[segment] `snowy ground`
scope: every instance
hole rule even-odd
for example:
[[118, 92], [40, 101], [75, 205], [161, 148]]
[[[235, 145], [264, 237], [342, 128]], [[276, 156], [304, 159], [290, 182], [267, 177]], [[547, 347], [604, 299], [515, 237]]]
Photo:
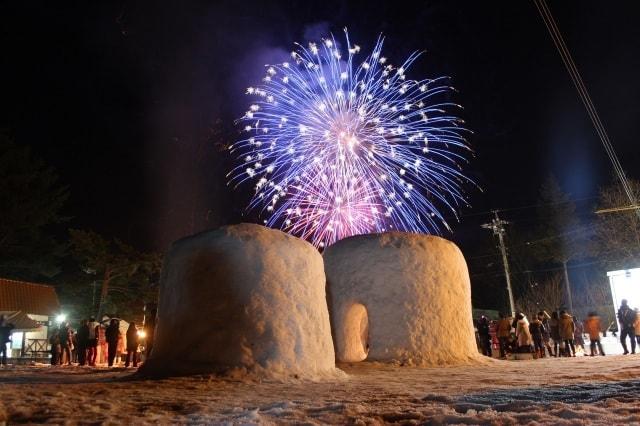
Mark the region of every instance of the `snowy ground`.
[[640, 424], [640, 355], [587, 357], [522, 361], [488, 361], [488, 365], [422, 369], [367, 363], [340, 366], [349, 376], [339, 381], [315, 383], [302, 381], [284, 384], [272, 381], [257, 382], [225, 380], [204, 376], [158, 380], [138, 380], [132, 376], [133, 370], [77, 367], [19, 366], [0, 369], [0, 424], [34, 423], [129, 424], [185, 423], [196, 424], [268, 424], [279, 423], [314, 424], [378, 424], [382, 423], [421, 424]]

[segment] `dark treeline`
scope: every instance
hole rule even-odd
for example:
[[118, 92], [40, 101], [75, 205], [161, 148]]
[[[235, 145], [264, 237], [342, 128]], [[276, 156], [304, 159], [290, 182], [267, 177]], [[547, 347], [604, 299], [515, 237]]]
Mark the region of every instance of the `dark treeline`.
[[131, 319], [142, 320], [144, 303], [155, 302], [162, 255], [138, 250], [117, 238], [110, 236], [103, 236], [92, 230], [73, 229], [74, 215], [66, 212], [65, 208], [71, 189], [60, 182], [56, 171], [42, 162], [29, 148], [14, 142], [6, 132], [0, 135], [0, 243], [0, 275], [4, 278], [45, 283], [55, 285], [65, 311], [71, 321], [103, 314]]

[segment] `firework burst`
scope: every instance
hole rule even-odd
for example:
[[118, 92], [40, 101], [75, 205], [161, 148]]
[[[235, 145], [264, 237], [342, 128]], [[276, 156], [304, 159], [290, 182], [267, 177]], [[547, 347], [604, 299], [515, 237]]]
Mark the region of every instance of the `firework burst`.
[[255, 182], [255, 193], [249, 205], [250, 209], [260, 209], [267, 226], [278, 227], [322, 247], [348, 236], [395, 229], [412, 232], [438, 232], [440, 224], [450, 229], [437, 207], [456, 213], [456, 208], [466, 203], [461, 186], [470, 181], [462, 174], [460, 164], [466, 162], [469, 152], [461, 120], [448, 112], [461, 107], [448, 101], [452, 90], [446, 77], [421, 80], [407, 79], [406, 72], [420, 54], [415, 52], [399, 67], [392, 66], [382, 54], [383, 39], [379, 38], [371, 54], [359, 60], [360, 46], [351, 43], [345, 29], [345, 45], [342, 49], [333, 36], [307, 46], [298, 45], [289, 62], [266, 66], [266, 74], [261, 84], [246, 90], [255, 99], [241, 120], [245, 137], [230, 147], [241, 163], [229, 174], [233, 183], [239, 184], [248, 180]]

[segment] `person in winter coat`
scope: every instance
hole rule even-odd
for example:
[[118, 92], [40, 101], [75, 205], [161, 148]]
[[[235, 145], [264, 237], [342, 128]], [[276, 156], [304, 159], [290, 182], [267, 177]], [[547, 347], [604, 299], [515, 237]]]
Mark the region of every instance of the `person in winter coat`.
[[7, 345], [11, 340], [11, 332], [15, 326], [7, 322], [6, 318], [3, 314], [0, 318], [0, 350], [1, 356], [0, 361], [1, 365], [7, 365]]
[[509, 346], [509, 342], [511, 335], [511, 319], [507, 317], [504, 313], [500, 313], [500, 318], [497, 323], [496, 332], [498, 338], [500, 349], [500, 358], [506, 358], [507, 349]]
[[95, 366], [96, 364], [98, 340], [100, 324], [94, 320], [96, 319], [92, 317], [89, 320], [88, 326], [89, 332], [87, 344], [87, 361], [90, 366]]
[[626, 341], [627, 335], [631, 341], [631, 353], [635, 354], [636, 345], [635, 330], [634, 324], [636, 319], [636, 313], [629, 307], [626, 299], [621, 300], [621, 306], [617, 313], [618, 320], [621, 328], [620, 337], [621, 344], [623, 348], [623, 354], [627, 355], [629, 352], [627, 348]]
[[51, 365], [59, 365], [61, 361], [61, 356], [60, 333], [60, 329], [53, 329], [49, 341], [51, 347], [50, 351], [51, 355]]
[[554, 350], [554, 355], [559, 358], [560, 354], [561, 340], [559, 329], [559, 319], [558, 312], [554, 311], [551, 316], [551, 318], [549, 321], [549, 327], [551, 339], [553, 340]]
[[491, 344], [490, 327], [490, 323], [488, 319], [484, 315], [479, 318], [477, 325], [478, 334], [483, 355], [490, 357], [492, 356]]
[[636, 337], [637, 344], [640, 345], [640, 311], [639, 313], [637, 308], [633, 310], [636, 312], [636, 319], [634, 323], [634, 329]]
[[[101, 322], [101, 326], [97, 329], [96, 333], [98, 337], [98, 345], [97, 352], [98, 354], [97, 359], [97, 363], [102, 364], [108, 363], [108, 343], [106, 339], [106, 328], [109, 325], [103, 326]], [[116, 356], [117, 354], [117, 343], [116, 346]]]
[[119, 322], [115, 319], [111, 319], [109, 325], [105, 331], [105, 335], [108, 346], [108, 366], [112, 367], [117, 353], [118, 339], [120, 335], [119, 326]]
[[59, 330], [59, 339], [61, 352], [60, 355], [60, 364], [64, 365], [66, 361], [66, 365], [72, 365], [72, 358], [71, 351], [72, 345], [73, 333], [68, 323], [61, 323]]
[[138, 332], [135, 323], [131, 322], [126, 332], [127, 350], [125, 365], [127, 368], [130, 364], [130, 360], [132, 361], [133, 367], [137, 367], [137, 353], [139, 342]]
[[546, 311], [540, 311], [537, 315], [539, 320], [542, 322], [543, 330], [542, 329], [543, 335], [543, 343], [550, 357], [555, 356], [550, 344], [551, 338], [550, 330], [549, 325], [549, 319], [551, 318]]
[[72, 341], [71, 339], [72, 344], [71, 346], [72, 358], [72, 362], [75, 363], [79, 363], [78, 358], [78, 350], [77, 335], [77, 331], [71, 329], [72, 337]]
[[116, 359], [115, 363], [120, 363], [122, 359], [126, 353], [125, 342], [125, 335], [124, 337], [122, 333], [120, 333], [118, 339], [116, 355]]
[[518, 347], [518, 351], [523, 353], [527, 353], [531, 352], [532, 340], [531, 334], [529, 330], [529, 323], [526, 317], [523, 313], [518, 313], [516, 316], [516, 335]]
[[575, 352], [574, 337], [575, 327], [572, 316], [565, 311], [560, 312], [559, 326], [559, 330], [560, 336], [565, 345], [565, 352], [566, 356], [571, 356], [576, 357]]
[[89, 330], [88, 319], [81, 320], [81, 324], [77, 331], [76, 337], [77, 345], [77, 352], [78, 362], [80, 366], [84, 366], [87, 362], [87, 351], [89, 344]]
[[596, 346], [597, 345], [600, 355], [605, 356], [600, 340], [601, 324], [600, 319], [596, 312], [590, 312], [587, 318], [584, 323], [584, 328], [585, 332], [589, 335], [590, 341], [590, 346], [591, 356], [595, 356]]
[[545, 350], [543, 342], [543, 331], [544, 327], [542, 322], [536, 315], [533, 319], [529, 325], [529, 331], [531, 335], [533, 341], [534, 347], [534, 352], [537, 357], [541, 358], [545, 356]]

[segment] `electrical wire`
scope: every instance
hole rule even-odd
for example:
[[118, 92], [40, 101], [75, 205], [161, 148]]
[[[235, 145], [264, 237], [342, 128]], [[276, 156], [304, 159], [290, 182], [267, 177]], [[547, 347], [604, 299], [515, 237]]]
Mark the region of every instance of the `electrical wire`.
[[524, 210], [538, 207], [559, 205], [589, 200], [597, 199], [599, 196], [591, 196], [579, 198], [556, 202], [550, 203], [539, 203], [522, 206], [502, 208], [500, 209], [493, 209], [485, 211], [464, 214], [458, 215], [461, 217], [466, 217], [479, 216], [488, 214], [492, 214], [492, 215], [496, 212], [500, 213], [520, 210]]
[[[547, 5], [545, 0], [533, 0], [542, 18], [555, 46], [558, 51], [567, 70], [578, 92], [580, 99], [585, 107], [606, 152], [612, 164], [618, 178], [632, 206], [637, 204], [635, 197], [632, 191], [625, 173], [619, 161], [609, 137], [596, 109], [580, 74], [553, 17]], [[640, 211], [637, 211], [638, 216], [640, 217]]]

